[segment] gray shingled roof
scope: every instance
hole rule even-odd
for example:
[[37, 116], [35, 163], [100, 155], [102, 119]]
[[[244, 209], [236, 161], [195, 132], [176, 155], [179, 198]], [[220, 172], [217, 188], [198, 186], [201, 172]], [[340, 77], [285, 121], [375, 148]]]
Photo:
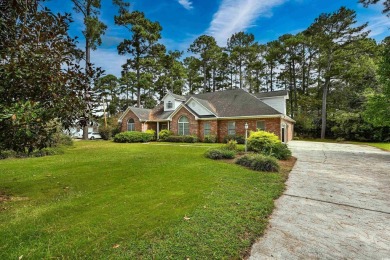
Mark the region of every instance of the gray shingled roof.
[[186, 97], [172, 93], [173, 92], [170, 92], [168, 93], [176, 99], [184, 101], [186, 100]]
[[206, 100], [201, 99], [197, 98], [194, 95], [193, 98], [201, 104], [211, 112], [215, 114], [216, 112], [215, 108], [211, 103]]
[[153, 120], [157, 121], [162, 120], [167, 120], [168, 118], [174, 111], [164, 111], [164, 106], [165, 105], [161, 104], [157, 106], [151, 111], [151, 112], [149, 120]]
[[147, 109], [134, 107], [130, 107], [131, 111], [133, 111], [133, 112], [140, 120], [141, 121], [145, 121], [149, 120], [149, 115], [152, 110], [151, 109]]
[[277, 91], [266, 92], [256, 93], [252, 94], [261, 99], [262, 98], [274, 97], [279, 96], [284, 96], [288, 95], [288, 91], [286, 90], [281, 90]]
[[215, 114], [219, 117], [229, 117], [244, 116], [267, 115], [280, 115], [281, 113], [276, 110], [268, 105], [261, 101], [253, 95], [241, 89], [234, 90], [230, 90], [207, 93], [193, 95], [193, 97], [206, 101], [214, 107], [216, 113]]

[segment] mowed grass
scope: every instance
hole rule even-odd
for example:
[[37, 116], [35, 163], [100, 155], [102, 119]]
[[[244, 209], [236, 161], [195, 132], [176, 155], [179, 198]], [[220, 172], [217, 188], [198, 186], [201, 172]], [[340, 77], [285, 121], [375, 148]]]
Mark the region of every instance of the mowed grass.
[[390, 151], [390, 143], [379, 143], [363, 142], [352, 142], [355, 144], [363, 145], [367, 145], [375, 147], [386, 151]]
[[0, 191], [3, 195], [0, 204], [0, 259], [18, 259], [21, 255], [25, 259], [58, 258], [127, 259], [183, 259], [187, 257], [191, 259], [235, 259], [244, 256], [256, 238], [262, 234], [267, 224], [267, 219], [273, 208], [273, 202], [283, 191], [287, 168], [281, 173], [258, 173], [233, 164], [204, 158], [203, 154], [208, 147], [194, 145], [122, 144], [100, 141], [81, 141], [61, 155], [38, 158], [1, 160], [0, 165]]

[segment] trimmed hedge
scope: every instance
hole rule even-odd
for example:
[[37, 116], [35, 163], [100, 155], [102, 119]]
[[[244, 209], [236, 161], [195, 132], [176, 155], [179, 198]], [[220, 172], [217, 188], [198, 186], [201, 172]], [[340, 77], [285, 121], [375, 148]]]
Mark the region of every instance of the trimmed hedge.
[[215, 135], [205, 135], [204, 138], [203, 142], [206, 143], [216, 143], [217, 138], [216, 137]]
[[223, 141], [224, 143], [228, 143], [230, 140], [234, 140], [235, 141], [239, 144], [244, 144], [245, 142], [245, 137], [242, 135], [228, 135], [224, 137]]
[[175, 134], [171, 131], [166, 129], [162, 130], [159, 133], [159, 141], [165, 141], [166, 139], [167, 138], [174, 135]]
[[280, 168], [278, 161], [274, 157], [257, 154], [258, 155], [245, 155], [237, 159], [235, 163], [251, 169], [256, 171], [273, 172], [278, 172]]
[[115, 135], [114, 138], [114, 142], [123, 143], [129, 143], [144, 142], [148, 142], [153, 140], [154, 139], [154, 135], [152, 133], [148, 133], [135, 131], [126, 131], [128, 132], [123, 132]]
[[198, 142], [198, 138], [195, 136], [187, 135], [181, 136], [171, 135], [173, 136], [169, 136], [163, 141], [170, 142], [178, 142], [189, 143], [193, 143]]
[[235, 151], [223, 149], [210, 149], [205, 152], [205, 157], [216, 160], [221, 159], [231, 159], [235, 158], [235, 154], [236, 155]]
[[263, 131], [258, 131], [254, 132], [251, 132], [248, 141], [248, 150], [263, 154], [273, 156], [281, 160], [288, 160], [291, 156], [291, 152], [286, 144], [283, 144], [275, 134]]

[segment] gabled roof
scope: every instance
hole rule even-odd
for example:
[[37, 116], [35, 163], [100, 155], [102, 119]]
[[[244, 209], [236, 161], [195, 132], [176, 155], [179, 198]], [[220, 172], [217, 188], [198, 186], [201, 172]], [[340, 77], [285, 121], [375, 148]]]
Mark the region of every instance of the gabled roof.
[[266, 92], [256, 93], [252, 94], [261, 99], [262, 98], [267, 98], [281, 96], [288, 96], [288, 91], [286, 90], [281, 90], [277, 91]]
[[165, 105], [162, 104], [158, 105], [151, 111], [149, 120], [156, 121], [161, 121], [168, 120], [169, 116], [174, 112], [174, 110], [170, 111], [164, 111], [164, 106]]
[[167, 94], [163, 97], [164, 100], [167, 95], [171, 95], [174, 99], [181, 101], [186, 101], [186, 97], [172, 93], [171, 91], [167, 90]]
[[248, 116], [271, 115], [281, 115], [281, 113], [276, 110], [263, 102], [251, 94], [241, 89], [237, 89], [233, 90], [229, 90], [214, 92], [192, 95], [199, 100], [202, 100], [209, 103], [214, 109], [215, 113], [218, 117], [229, 117]]
[[192, 96], [188, 98], [186, 102], [186, 106], [190, 101], [191, 100], [195, 100], [197, 102], [207, 110], [211, 113], [215, 115], [216, 111], [214, 106], [209, 102], [206, 100], [201, 99], [194, 97], [196, 96]]
[[118, 120], [118, 121], [122, 121], [124, 117], [130, 110], [137, 116], [140, 121], [148, 121], [149, 119], [149, 115], [152, 110], [151, 109], [147, 109], [134, 107], [128, 107], [124, 113], [121, 116]]

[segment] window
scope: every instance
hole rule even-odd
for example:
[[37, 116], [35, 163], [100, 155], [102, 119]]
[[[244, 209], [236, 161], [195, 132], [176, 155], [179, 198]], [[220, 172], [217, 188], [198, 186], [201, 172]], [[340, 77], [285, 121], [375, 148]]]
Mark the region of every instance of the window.
[[188, 135], [190, 134], [189, 127], [189, 121], [187, 117], [186, 116], [182, 116], [182, 118], [181, 116], [178, 122], [178, 135]]
[[235, 126], [235, 122], [233, 121], [229, 122], [228, 123], [228, 135], [235, 135], [236, 133]]
[[263, 130], [264, 132], [265, 128], [265, 121], [257, 121], [256, 124], [256, 129], [259, 130]]
[[135, 131], [135, 124], [134, 119], [130, 118], [128, 121], [127, 128], [128, 131]]
[[167, 109], [172, 109], [173, 107], [173, 105], [171, 101], [168, 101], [167, 104]]
[[205, 122], [204, 125], [204, 136], [209, 135], [210, 135], [211, 130], [211, 126], [209, 122]]

